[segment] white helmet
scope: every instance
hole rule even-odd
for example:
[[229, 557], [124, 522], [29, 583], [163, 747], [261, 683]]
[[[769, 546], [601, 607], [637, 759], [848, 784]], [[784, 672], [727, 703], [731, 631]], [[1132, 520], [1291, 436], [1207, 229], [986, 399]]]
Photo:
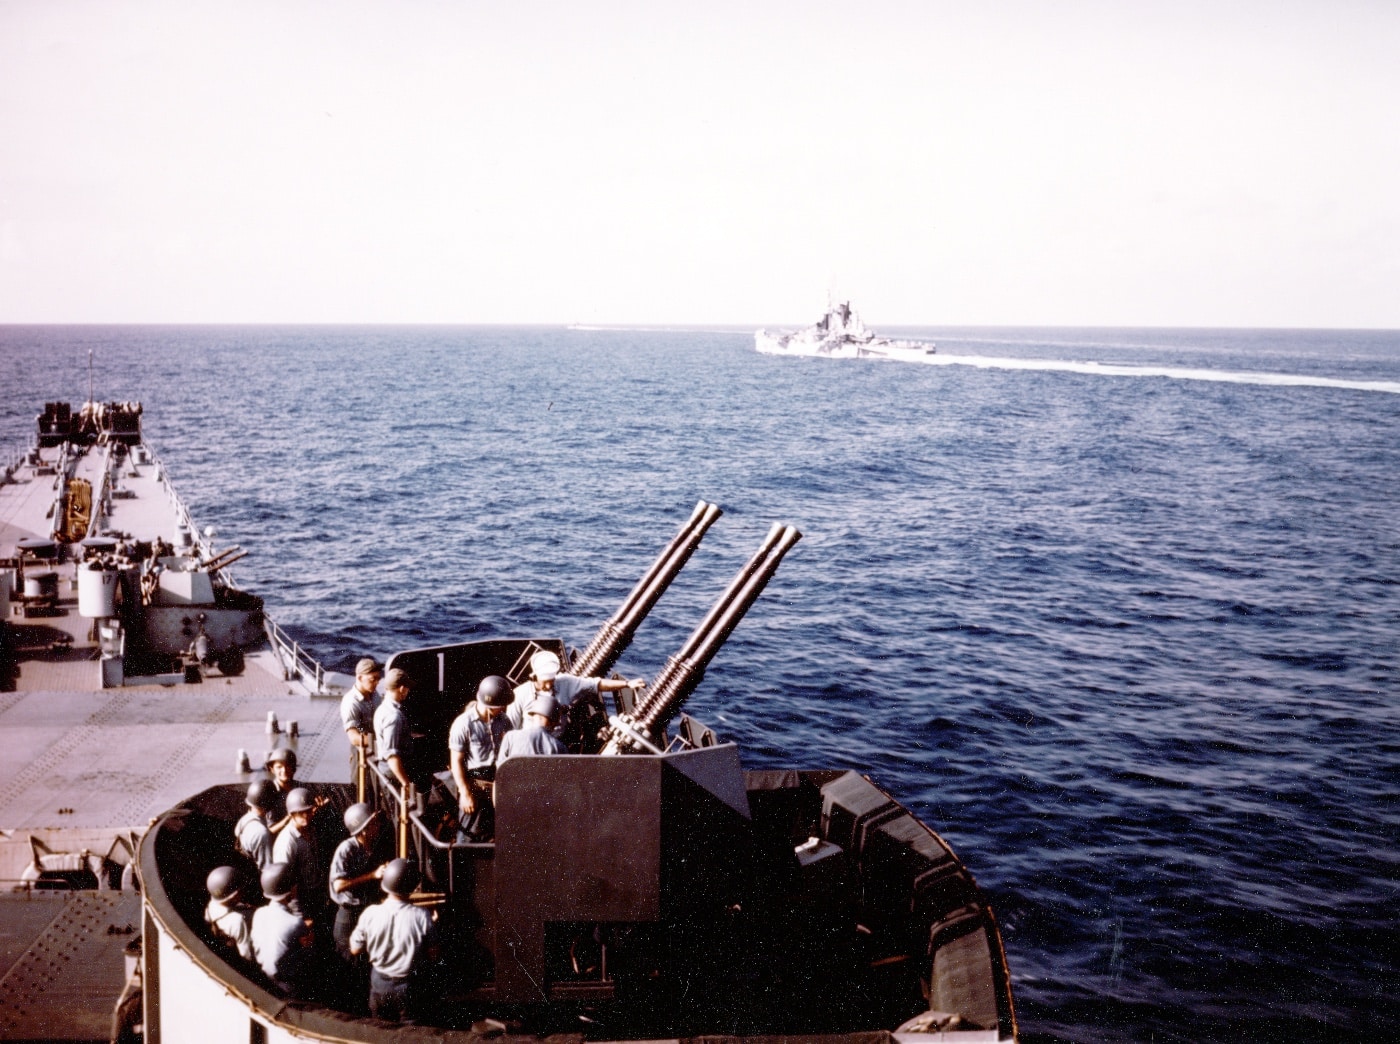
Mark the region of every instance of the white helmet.
[[539, 681], [546, 681], [554, 679], [560, 671], [561, 664], [557, 655], [547, 650], [543, 650], [533, 655], [530, 662], [532, 675]]

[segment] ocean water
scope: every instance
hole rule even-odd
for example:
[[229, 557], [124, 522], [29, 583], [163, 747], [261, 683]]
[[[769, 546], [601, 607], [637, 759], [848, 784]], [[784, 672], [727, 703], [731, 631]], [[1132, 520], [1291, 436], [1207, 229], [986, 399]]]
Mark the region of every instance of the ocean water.
[[344, 670], [360, 655], [494, 635], [547, 634], [583, 646], [702, 497], [726, 513], [638, 634], [621, 667], [651, 676], [679, 646], [775, 521], [805, 533], [686, 708], [743, 746], [748, 766], [849, 767], [867, 772], [939, 830], [969, 865], [999, 911], [1025, 1041], [1299, 1041], [1400, 1038], [1397, 883], [1400, 861], [1400, 334], [1388, 332], [942, 329], [889, 331], [938, 339], [932, 365], [761, 357], [746, 330], [566, 330], [554, 328], [0, 327], [0, 447], [23, 445], [44, 400], [83, 401], [91, 378], [99, 398], [143, 400], [146, 430], [198, 520], [251, 552], [235, 572], [326, 665]]

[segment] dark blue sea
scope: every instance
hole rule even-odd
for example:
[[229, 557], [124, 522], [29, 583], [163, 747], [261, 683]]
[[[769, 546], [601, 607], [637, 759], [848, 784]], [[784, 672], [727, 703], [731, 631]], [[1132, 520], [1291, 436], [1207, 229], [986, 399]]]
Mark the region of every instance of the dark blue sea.
[[0, 327], [0, 447], [23, 445], [42, 401], [86, 399], [90, 348], [98, 398], [144, 401], [147, 433], [199, 521], [251, 552], [235, 572], [326, 665], [343, 670], [362, 654], [497, 635], [553, 635], [583, 646], [703, 497], [726, 513], [639, 633], [621, 668], [649, 676], [676, 650], [775, 521], [806, 534], [710, 669], [687, 710], [743, 746], [748, 766], [851, 767], [870, 774], [947, 837], [992, 897], [1004, 932], [1025, 1041], [1302, 1041], [1400, 1038], [1400, 903], [1400, 332], [903, 329], [938, 340], [941, 365], [775, 358], [753, 352], [751, 331], [523, 328]]

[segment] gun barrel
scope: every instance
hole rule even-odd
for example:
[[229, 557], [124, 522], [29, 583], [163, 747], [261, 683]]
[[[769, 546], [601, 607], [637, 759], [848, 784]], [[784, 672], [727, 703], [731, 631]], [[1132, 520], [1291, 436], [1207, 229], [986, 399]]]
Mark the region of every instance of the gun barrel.
[[631, 642], [639, 625], [688, 561], [709, 529], [723, 512], [717, 505], [702, 500], [697, 502], [692, 514], [632, 590], [619, 608], [572, 663], [571, 670], [580, 676], [601, 676], [611, 669]]
[[661, 734], [702, 679], [710, 662], [761, 594], [786, 554], [801, 538], [801, 533], [791, 526], [775, 525], [758, 551], [739, 572], [724, 594], [677, 654], [673, 656], [648, 688], [646, 696], [633, 714], [633, 720], [640, 731], [655, 737]]
[[224, 568], [247, 556], [248, 552], [235, 545], [202, 563], [203, 568], [212, 573]]
[[762, 565], [782, 536], [785, 528], [776, 522], [771, 528], [760, 548], [738, 573], [677, 654], [675, 658], [686, 659], [692, 657], [705, 636], [733, 603], [746, 582]]

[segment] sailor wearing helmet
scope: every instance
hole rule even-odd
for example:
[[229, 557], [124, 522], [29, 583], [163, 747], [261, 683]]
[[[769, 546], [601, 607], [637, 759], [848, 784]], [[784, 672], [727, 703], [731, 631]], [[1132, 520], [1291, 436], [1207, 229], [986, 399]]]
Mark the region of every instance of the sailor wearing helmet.
[[205, 920], [216, 939], [229, 954], [236, 953], [239, 957], [251, 962], [253, 957], [250, 929], [251, 908], [242, 898], [238, 871], [234, 867], [220, 866], [209, 873], [206, 883], [210, 899], [205, 911]]
[[371, 967], [369, 1009], [372, 1016], [389, 1021], [413, 1017], [415, 1006], [415, 980], [421, 978], [436, 950], [433, 915], [408, 901], [419, 883], [418, 867], [408, 860], [400, 858], [389, 862], [383, 874], [381, 884], [386, 896], [383, 902], [369, 907], [363, 912], [351, 936], [350, 947], [352, 954], [367, 953]]
[[323, 871], [315, 833], [311, 826], [311, 820], [317, 806], [311, 792], [303, 788], [296, 788], [287, 795], [287, 810], [290, 823], [277, 837], [273, 847], [273, 862], [290, 866], [298, 884], [297, 904], [300, 911], [314, 920], [320, 921], [326, 903], [328, 879]]
[[311, 927], [295, 908], [297, 896], [297, 878], [293, 867], [280, 863], [273, 863], [263, 870], [261, 877], [262, 891], [270, 902], [254, 912], [250, 930], [252, 948], [256, 961], [282, 995], [290, 997], [305, 997], [314, 958], [314, 938]]
[[269, 753], [264, 767], [274, 788], [271, 793], [273, 804], [268, 807], [268, 827], [274, 836], [279, 835], [290, 823], [286, 802], [291, 792], [299, 787], [312, 794], [315, 807], [319, 808], [327, 802], [326, 797], [316, 795], [302, 784], [298, 784], [295, 778], [298, 766], [297, 751], [287, 747], [280, 747]]
[[344, 823], [349, 835], [337, 848], [332, 858], [329, 874], [330, 899], [338, 906], [332, 934], [336, 951], [347, 961], [351, 956], [349, 946], [351, 934], [362, 911], [377, 899], [380, 893], [379, 883], [387, 864], [378, 850], [383, 821], [377, 812], [364, 802], [349, 806], [344, 815]]
[[568, 748], [550, 731], [559, 718], [560, 707], [554, 697], [546, 692], [536, 697], [527, 710], [525, 723], [522, 728], [509, 731], [502, 741], [497, 757], [498, 768], [512, 757], [526, 755], [541, 755], [568, 754]]
[[240, 852], [253, 861], [260, 871], [272, 862], [274, 839], [268, 825], [268, 818], [277, 802], [274, 784], [269, 780], [255, 780], [249, 787], [246, 798], [248, 810], [235, 826], [235, 843]]
[[515, 700], [510, 713], [517, 727], [521, 726], [532, 702], [540, 695], [551, 694], [561, 710], [566, 710], [578, 702], [589, 700], [596, 701], [600, 693], [616, 692], [626, 688], [639, 689], [645, 685], [645, 679], [640, 678], [627, 680], [621, 679], [577, 676], [561, 671], [561, 664], [557, 655], [547, 650], [541, 650], [533, 655], [530, 662], [530, 679], [515, 689]]
[[493, 816], [492, 787], [500, 743], [514, 725], [507, 713], [513, 696], [508, 679], [492, 674], [478, 684], [476, 697], [452, 723], [449, 734], [450, 769], [457, 788], [462, 841], [488, 841], [493, 834]]

